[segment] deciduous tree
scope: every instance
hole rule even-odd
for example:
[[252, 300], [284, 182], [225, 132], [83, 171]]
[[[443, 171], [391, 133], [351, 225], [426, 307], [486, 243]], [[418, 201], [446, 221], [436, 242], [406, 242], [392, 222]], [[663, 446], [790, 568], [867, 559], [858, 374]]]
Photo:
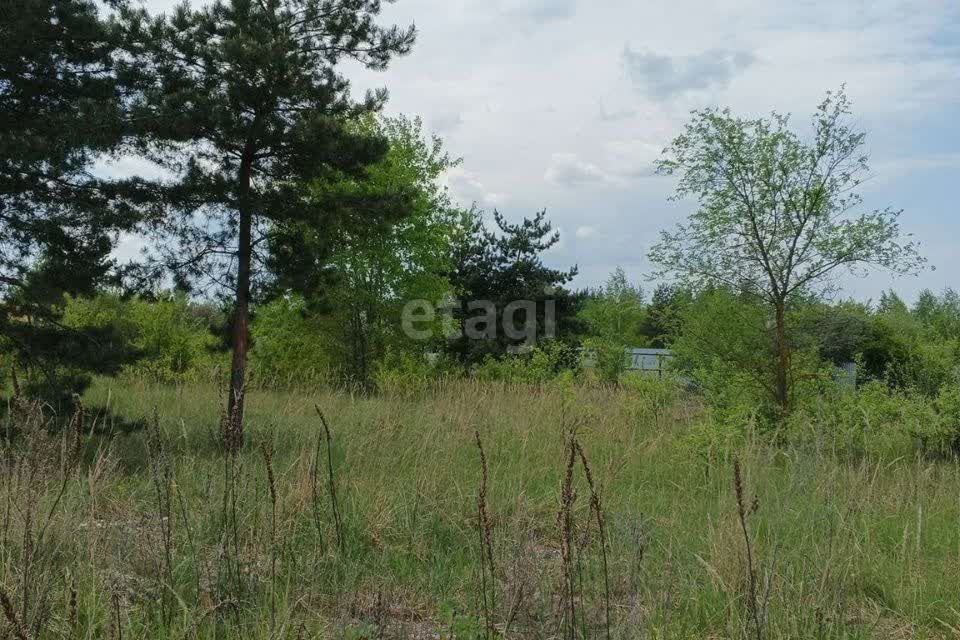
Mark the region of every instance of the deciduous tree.
[[735, 116], [728, 110], [707, 109], [694, 112], [693, 119], [665, 151], [658, 167], [661, 173], [678, 176], [676, 197], [696, 199], [699, 208], [674, 230], [665, 232], [649, 255], [664, 276], [672, 276], [693, 286], [719, 285], [758, 297], [769, 306], [774, 327], [776, 362], [773, 385], [775, 400], [782, 414], [789, 412], [791, 390], [791, 347], [788, 340], [787, 307], [798, 297], [820, 290], [839, 269], [858, 271], [874, 266], [900, 273], [912, 272], [923, 265], [917, 245], [901, 232], [898, 210], [886, 209], [857, 213], [862, 201], [856, 190], [868, 172], [868, 158], [863, 148], [865, 135], [850, 124], [850, 103], [843, 90], [828, 94], [812, 117], [812, 136], [806, 140], [791, 130], [788, 116], [774, 114], [768, 118], [748, 119]]

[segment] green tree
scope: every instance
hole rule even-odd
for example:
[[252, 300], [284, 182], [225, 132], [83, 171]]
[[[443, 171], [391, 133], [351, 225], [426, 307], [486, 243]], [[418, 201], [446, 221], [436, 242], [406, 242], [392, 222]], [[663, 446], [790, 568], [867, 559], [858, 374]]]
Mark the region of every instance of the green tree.
[[678, 335], [682, 322], [683, 313], [690, 303], [692, 298], [691, 293], [686, 289], [666, 284], [659, 284], [655, 289], [645, 313], [640, 332], [650, 346], [654, 348], [669, 348], [674, 338]]
[[101, 20], [93, 0], [10, 0], [0, 16], [0, 298], [0, 343], [3, 351], [37, 383], [32, 390], [46, 395], [47, 399], [81, 390], [87, 379], [83, 371], [113, 371], [119, 361], [107, 355], [114, 339], [98, 330], [63, 326], [64, 294], [88, 293], [114, 275], [116, 266], [109, 256], [117, 232], [134, 227], [139, 215], [129, 202], [137, 192], [138, 181], [115, 181], [95, 177], [91, 169], [97, 159], [117, 151], [126, 135], [122, 91], [114, 72], [119, 30]]
[[960, 296], [954, 289], [948, 288], [939, 296], [928, 289], [921, 291], [911, 311], [914, 316], [933, 331], [942, 339], [960, 339]]
[[756, 415], [758, 408], [765, 414], [774, 391], [772, 383], [774, 362], [766, 309], [755, 297], [736, 293], [724, 288], [707, 289], [700, 292], [691, 303], [684, 308], [679, 317], [680, 328], [671, 346], [674, 357], [674, 365], [683, 371], [703, 390], [711, 407], [722, 415], [741, 417], [751, 414]]
[[[363, 178], [366, 168], [386, 153], [386, 141], [348, 127], [347, 118], [379, 109], [386, 92], [371, 93], [359, 104], [350, 99], [348, 81], [336, 71], [341, 61], [352, 60], [370, 69], [384, 69], [393, 56], [408, 53], [415, 38], [415, 30], [378, 26], [381, 0], [230, 0], [195, 10], [183, 3], [171, 15], [152, 18], [143, 10], [125, 10], [122, 16], [131, 63], [123, 72], [135, 78], [138, 89], [132, 110], [136, 122], [143, 123], [141, 153], [176, 176], [164, 195], [171, 212], [157, 232], [170, 241], [161, 263], [175, 272], [179, 283], [213, 282], [233, 298], [231, 375], [228, 404], [228, 447], [239, 446], [242, 437], [243, 389], [250, 340], [249, 323], [251, 300], [262, 280], [267, 247], [280, 256], [306, 252], [299, 229], [307, 226], [331, 237], [337, 227], [352, 226], [358, 232], [375, 226], [381, 213], [398, 209], [378, 203], [335, 203], [316, 197], [315, 182]], [[300, 256], [300, 263], [320, 260], [318, 255]]]
[[756, 297], [765, 303], [773, 316], [775, 362], [772, 393], [782, 415], [789, 412], [791, 400], [791, 348], [786, 317], [790, 304], [821, 289], [841, 267], [857, 272], [874, 265], [900, 273], [912, 272], [923, 265], [916, 244], [902, 235], [898, 219], [901, 212], [888, 209], [856, 214], [862, 199], [855, 192], [868, 170], [863, 134], [849, 124], [850, 103], [843, 91], [828, 94], [812, 118], [813, 136], [807, 141], [789, 129], [789, 116], [774, 114], [769, 118], [747, 119], [733, 116], [729, 110], [707, 109], [695, 112], [692, 120], [666, 150], [657, 167], [662, 174], [679, 176], [675, 198], [693, 197], [700, 207], [676, 230], [664, 233], [649, 255], [664, 276], [670, 275], [692, 286], [721, 285]]
[[402, 351], [412, 356], [420, 355], [444, 338], [437, 319], [434, 341], [415, 341], [404, 335], [401, 325], [402, 309], [410, 300], [424, 300], [436, 306], [452, 292], [447, 276], [453, 265], [450, 248], [457, 240], [464, 214], [452, 204], [446, 188], [440, 185], [441, 176], [460, 162], [444, 152], [441, 139], [424, 134], [421, 120], [402, 117], [368, 118], [356, 124], [369, 135], [381, 136], [389, 140], [389, 150], [382, 160], [371, 166], [364, 181], [323, 182], [316, 185], [324, 200], [349, 201], [373, 201], [398, 190], [411, 194], [405, 210], [394, 217], [397, 221], [374, 234], [345, 230], [333, 239], [330, 258], [326, 265], [330, 284], [314, 294], [313, 302], [324, 305], [335, 322], [330, 323], [337, 334], [335, 342], [343, 347], [333, 360], [343, 363], [340, 373], [352, 383], [368, 386], [374, 369], [389, 351]]
[[945, 384], [958, 382], [960, 370], [960, 340], [942, 335], [934, 326], [925, 323], [903, 305], [881, 305], [871, 320], [870, 333], [862, 348], [863, 373], [865, 378], [881, 380], [892, 388], [915, 390], [934, 398]]
[[579, 316], [589, 331], [583, 345], [591, 352], [597, 369], [605, 380], [615, 381], [626, 368], [626, 357], [625, 350], [629, 347], [646, 346], [646, 339], [641, 333], [645, 316], [642, 289], [629, 282], [623, 269], [618, 266], [602, 287], [586, 300]]
[[333, 318], [316, 313], [301, 295], [279, 295], [267, 303], [259, 306], [252, 323], [253, 345], [251, 352], [251, 362], [255, 377], [270, 384], [314, 383], [327, 381], [335, 367], [331, 355], [334, 351], [333, 338], [336, 334], [336, 327], [332, 326]]
[[[479, 365], [488, 355], [498, 357], [530, 341], [531, 336], [561, 339], [578, 331], [577, 313], [582, 298], [563, 288], [577, 274], [577, 268], [558, 270], [545, 265], [541, 256], [559, 241], [559, 232], [554, 231], [544, 210], [518, 224], [509, 223], [497, 210], [493, 214], [496, 230], [489, 230], [479, 212], [472, 210], [465, 220], [459, 242], [454, 248], [454, 268], [449, 277], [459, 301], [451, 310], [454, 319], [465, 333], [447, 344], [451, 354], [463, 364]], [[517, 308], [516, 312], [506, 313], [514, 302], [534, 309]]]
[[69, 327], [97, 327], [104, 331], [108, 330], [118, 339], [118, 345], [134, 356], [123, 370], [164, 382], [178, 382], [189, 376], [203, 375], [206, 380], [216, 364], [217, 339], [211, 330], [211, 325], [219, 320], [217, 312], [206, 305], [190, 301], [184, 292], [162, 292], [155, 296], [126, 298], [113, 291], [105, 291], [90, 297], [69, 297], [62, 322]]

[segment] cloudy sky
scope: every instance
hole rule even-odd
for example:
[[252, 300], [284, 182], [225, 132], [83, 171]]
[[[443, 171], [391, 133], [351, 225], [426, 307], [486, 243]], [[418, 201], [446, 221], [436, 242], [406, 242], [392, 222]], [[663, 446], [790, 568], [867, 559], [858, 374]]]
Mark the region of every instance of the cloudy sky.
[[[557, 265], [579, 264], [578, 286], [598, 284], [619, 264], [638, 282], [651, 268], [644, 255], [660, 229], [674, 225], [692, 210], [693, 202], [668, 202], [673, 180], [652, 175], [652, 162], [687, 119], [690, 109], [719, 104], [751, 116], [775, 110], [794, 114], [794, 125], [802, 129], [824, 92], [846, 83], [859, 126], [866, 131], [873, 175], [863, 188], [867, 206], [903, 208], [902, 227], [916, 236], [935, 270], [895, 281], [885, 274], [843, 279], [844, 294], [866, 299], [891, 286], [911, 298], [920, 288], [960, 287], [957, 241], [960, 237], [960, 215], [956, 187], [960, 174], [960, 5], [954, 0], [399, 0], [384, 11], [384, 21], [416, 24], [420, 35], [414, 51], [382, 73], [349, 70], [357, 89], [385, 86], [391, 94], [388, 112], [422, 116], [428, 127], [443, 137], [450, 152], [463, 158], [463, 166], [447, 178], [457, 200], [518, 219], [545, 207], [563, 239], [548, 258]], [[174, 0], [145, 0], [151, 10], [170, 9]]]

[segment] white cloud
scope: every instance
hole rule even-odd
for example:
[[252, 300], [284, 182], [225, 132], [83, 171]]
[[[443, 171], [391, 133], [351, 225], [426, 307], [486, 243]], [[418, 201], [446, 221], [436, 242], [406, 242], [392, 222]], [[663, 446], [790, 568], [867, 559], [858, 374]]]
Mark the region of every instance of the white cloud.
[[594, 164], [580, 159], [576, 154], [568, 153], [554, 153], [546, 170], [544, 178], [548, 181], [562, 186], [573, 187], [595, 184], [606, 184], [616, 182], [616, 178], [604, 171]]
[[488, 190], [475, 173], [466, 170], [461, 165], [447, 172], [445, 177], [446, 183], [456, 200], [464, 204], [470, 204], [475, 203], [482, 206], [494, 207], [503, 203], [505, 199], [503, 195]]
[[737, 74], [743, 71], [755, 62], [754, 54], [745, 51], [709, 50], [692, 55], [678, 56], [663, 55], [649, 51], [635, 52], [628, 44], [623, 50], [623, 60], [627, 74], [637, 89], [658, 100], [668, 99], [687, 92], [715, 88], [726, 88]]
[[596, 230], [593, 226], [585, 225], [577, 228], [575, 232], [575, 236], [579, 239], [584, 239], [592, 237], [596, 234]]
[[[692, 211], [692, 202], [666, 203], [673, 181], [649, 177], [660, 150], [681, 131], [691, 109], [718, 104], [748, 115], [762, 115], [774, 110], [795, 113], [794, 124], [801, 128], [825, 91], [847, 83], [858, 125], [867, 131], [874, 173], [881, 179], [890, 171], [878, 206], [904, 207], [903, 228], [918, 231], [932, 254], [950, 254], [949, 239], [960, 235], [960, 218], [955, 217], [951, 184], [916, 182], [918, 174], [933, 175], [960, 143], [952, 114], [960, 112], [960, 4], [952, 0], [798, 0], [788, 3], [765, 0], [677, 0], [646, 4], [630, 0], [447, 0], [439, 11], [437, 0], [402, 0], [384, 4], [382, 22], [416, 23], [420, 35], [411, 55], [393, 62], [384, 74], [345, 67], [358, 95], [366, 88], [386, 86], [392, 94], [387, 111], [421, 115], [465, 165], [448, 179], [453, 194], [464, 203], [499, 207], [512, 220], [545, 207], [556, 226], [572, 230], [587, 225], [618, 230], [601, 242], [571, 243], [551, 254], [558, 265], [579, 263], [583, 274], [576, 284], [584, 286], [616, 260], [642, 271], [644, 242]], [[942, 286], [951, 270], [942, 265], [937, 280], [925, 275], [916, 285]], [[153, 8], [172, 8], [175, 0], [146, 0]]]

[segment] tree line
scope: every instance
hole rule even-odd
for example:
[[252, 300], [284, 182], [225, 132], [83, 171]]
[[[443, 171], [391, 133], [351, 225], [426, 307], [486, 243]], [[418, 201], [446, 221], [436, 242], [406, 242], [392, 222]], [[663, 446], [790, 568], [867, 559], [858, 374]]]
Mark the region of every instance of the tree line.
[[[415, 376], [456, 369], [506, 376], [517, 358], [553, 372], [577, 366], [581, 346], [594, 354], [599, 375], [613, 381], [622, 374], [624, 346], [672, 346], [690, 371], [725, 370], [754, 381], [772, 415], [788, 416], [813, 358], [817, 363], [864, 355], [885, 308], [827, 304], [822, 297], [837, 270], [878, 267], [911, 274], [924, 266], [917, 245], [899, 228], [899, 210], [861, 211], [857, 188], [868, 172], [863, 134], [850, 124], [850, 103], [843, 90], [828, 94], [812, 116], [810, 135], [797, 134], [786, 116], [749, 119], [718, 109], [700, 110], [666, 150], [657, 168], [677, 181], [676, 196], [697, 204], [686, 223], [664, 234], [650, 254], [660, 283], [649, 302], [621, 270], [596, 290], [574, 291], [569, 287], [578, 270], [548, 267], [542, 256], [560, 240], [543, 211], [516, 223], [454, 202], [441, 180], [458, 163], [416, 118], [382, 116], [385, 90], [355, 98], [341, 69], [346, 60], [379, 71], [414, 47], [415, 28], [381, 24], [380, 0], [222, 0], [157, 16], [122, 0], [99, 4], [88, 0], [16, 0], [0, 24], [0, 334], [13, 388], [59, 402], [82, 390], [90, 375], [140, 366], [168, 376], [228, 352], [227, 445], [239, 446], [251, 356], [260, 370], [291, 375], [290, 362], [363, 387], [390, 372]], [[399, 324], [403, 306], [416, 298], [449, 306], [430, 340], [411, 341]], [[122, 265], [111, 256], [119, 239], [133, 233], [147, 247], [143, 259]], [[705, 309], [709, 323], [738, 333], [717, 346], [695, 339]], [[517, 324], [555, 339], [518, 355]], [[129, 177], [112, 177], [108, 162], [133, 158], [144, 169]], [[952, 318], [955, 295], [918, 301]], [[448, 329], [482, 322], [494, 327], [479, 340]], [[870, 375], [892, 376], [889, 353], [866, 367]], [[492, 301], [493, 316], [481, 320], [469, 301]], [[849, 324], [809, 320], [819, 308]], [[518, 299], [534, 305], [508, 317], [503, 310]]]

